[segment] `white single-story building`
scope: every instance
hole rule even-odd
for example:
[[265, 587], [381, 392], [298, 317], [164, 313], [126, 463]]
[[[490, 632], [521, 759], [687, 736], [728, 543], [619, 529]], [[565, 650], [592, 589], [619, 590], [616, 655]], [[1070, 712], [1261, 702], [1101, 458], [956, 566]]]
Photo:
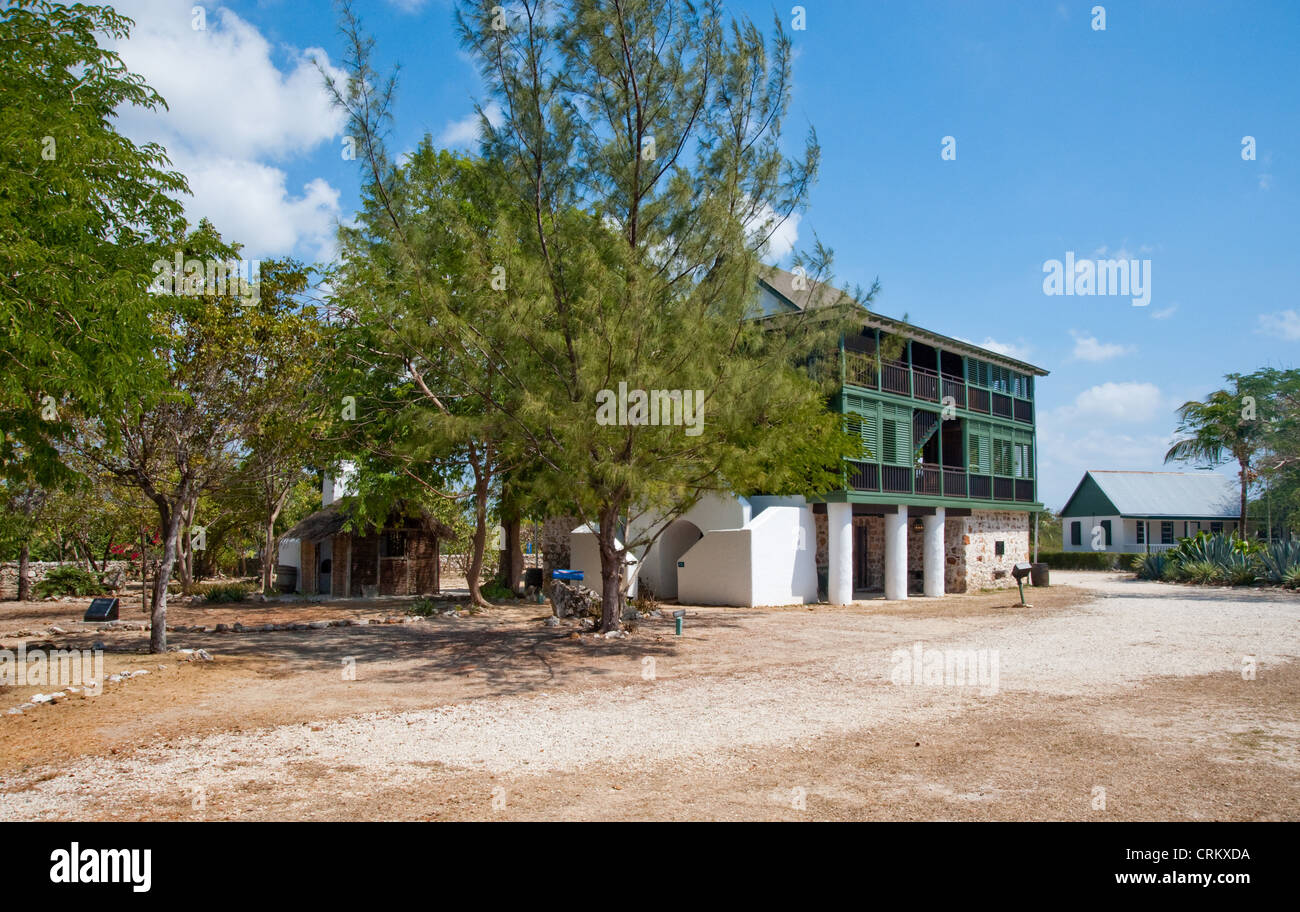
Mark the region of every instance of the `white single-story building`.
[[1238, 483], [1232, 477], [1204, 472], [1190, 473], [1135, 471], [1093, 470], [1086, 473], [1059, 514], [1063, 525], [1063, 550], [1139, 553], [1170, 549], [1182, 538], [1193, 536], [1199, 532], [1230, 533], [1238, 530], [1240, 516]]

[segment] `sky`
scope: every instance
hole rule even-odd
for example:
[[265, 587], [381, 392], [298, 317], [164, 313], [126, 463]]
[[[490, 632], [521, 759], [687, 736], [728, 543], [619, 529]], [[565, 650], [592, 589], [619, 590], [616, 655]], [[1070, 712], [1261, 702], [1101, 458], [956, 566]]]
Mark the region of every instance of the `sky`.
[[[815, 128], [822, 147], [822, 169], [803, 218], [787, 225], [772, 256], [779, 264], [815, 238], [834, 249], [836, 283], [882, 284], [875, 310], [1028, 361], [1051, 372], [1037, 382], [1040, 501], [1059, 509], [1087, 469], [1161, 470], [1180, 404], [1220, 386], [1224, 374], [1300, 363], [1300, 2], [923, 2], [919, 0], [807, 0], [801, 3], [728, 2], [727, 10], [767, 28], [779, 16], [793, 38], [795, 83], [787, 127], [788, 151], [797, 152], [808, 127]], [[343, 47], [333, 6], [324, 0], [262, 0], [199, 4], [189, 0], [123, 0], [112, 5], [136, 21], [132, 36], [115, 49], [169, 102], [166, 113], [121, 112], [126, 134], [163, 143], [194, 190], [186, 205], [192, 221], [206, 216], [251, 259], [288, 254], [321, 262], [333, 255], [336, 228], [358, 205], [358, 163], [343, 159], [343, 119], [330, 107], [313, 59], [337, 69]], [[444, 147], [473, 150], [477, 133], [475, 105], [489, 106], [475, 67], [456, 41], [451, 0], [366, 0], [355, 6], [375, 40], [378, 66], [401, 65], [392, 148], [409, 151], [426, 133]], [[1134, 307], [1133, 296], [1046, 294], [1045, 263], [1073, 260], [1135, 259], [1149, 280], [1149, 304]]]

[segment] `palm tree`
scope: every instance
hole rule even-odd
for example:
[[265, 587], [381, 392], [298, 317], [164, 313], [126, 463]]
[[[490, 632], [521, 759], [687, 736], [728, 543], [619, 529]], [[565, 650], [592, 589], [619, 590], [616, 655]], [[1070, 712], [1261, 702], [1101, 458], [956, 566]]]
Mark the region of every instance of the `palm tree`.
[[1194, 462], [1212, 468], [1234, 459], [1239, 466], [1240, 498], [1239, 532], [1243, 539], [1246, 534], [1247, 497], [1249, 485], [1255, 479], [1251, 460], [1259, 450], [1267, 426], [1257, 418], [1242, 397], [1252, 395], [1253, 387], [1244, 390], [1240, 375], [1230, 374], [1226, 379], [1234, 382], [1236, 391], [1218, 390], [1211, 393], [1203, 400], [1187, 401], [1178, 410], [1179, 426], [1176, 432], [1177, 438], [1164, 457], [1164, 461]]

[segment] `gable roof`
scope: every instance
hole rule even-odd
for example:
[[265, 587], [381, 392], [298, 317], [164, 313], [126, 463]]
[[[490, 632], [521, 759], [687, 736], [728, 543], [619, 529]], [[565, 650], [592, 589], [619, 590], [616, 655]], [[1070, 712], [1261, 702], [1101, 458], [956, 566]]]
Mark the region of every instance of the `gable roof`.
[[[317, 543], [340, 532], [349, 518], [347, 508], [353, 498], [345, 497], [309, 515], [283, 534], [282, 539], [294, 539]], [[444, 538], [455, 535], [451, 529], [427, 512], [407, 513], [399, 503], [389, 516], [384, 528], [401, 527], [407, 525], [401, 522], [402, 518], [419, 523], [430, 534]], [[373, 526], [367, 531], [371, 533], [379, 530]]]
[[1086, 473], [1060, 513], [1061, 517], [1115, 515], [1149, 518], [1191, 518], [1234, 519], [1239, 517], [1239, 492], [1233, 479], [1219, 474], [1099, 470], [1091, 470]]
[[[912, 324], [890, 318], [862, 308], [865, 325], [912, 338], [949, 351], [974, 357], [1024, 373], [1039, 376], [1047, 376], [1049, 372], [1042, 368], [981, 347], [973, 343], [943, 335]], [[826, 283], [813, 283], [809, 288], [795, 289], [795, 274], [773, 266], [763, 266], [759, 273], [759, 285], [789, 305], [789, 310], [802, 312], [821, 309], [838, 304], [853, 304], [853, 299], [842, 291]]]

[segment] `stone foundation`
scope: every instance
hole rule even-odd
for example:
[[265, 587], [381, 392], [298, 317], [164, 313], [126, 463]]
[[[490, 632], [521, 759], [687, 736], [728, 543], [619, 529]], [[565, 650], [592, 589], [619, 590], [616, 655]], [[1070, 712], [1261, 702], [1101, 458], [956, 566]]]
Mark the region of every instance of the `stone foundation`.
[[[18, 561], [0, 562], [0, 599], [14, 599], [17, 595], [18, 571]], [[33, 587], [44, 578], [50, 570], [60, 567], [75, 567], [79, 569], [86, 569], [84, 563], [79, 561], [50, 562], [42, 561], [30, 561], [29, 566], [29, 574]], [[125, 575], [125, 579], [138, 579], [139, 571], [139, 562], [121, 561], [109, 561], [104, 572], [110, 573], [120, 569]]]

